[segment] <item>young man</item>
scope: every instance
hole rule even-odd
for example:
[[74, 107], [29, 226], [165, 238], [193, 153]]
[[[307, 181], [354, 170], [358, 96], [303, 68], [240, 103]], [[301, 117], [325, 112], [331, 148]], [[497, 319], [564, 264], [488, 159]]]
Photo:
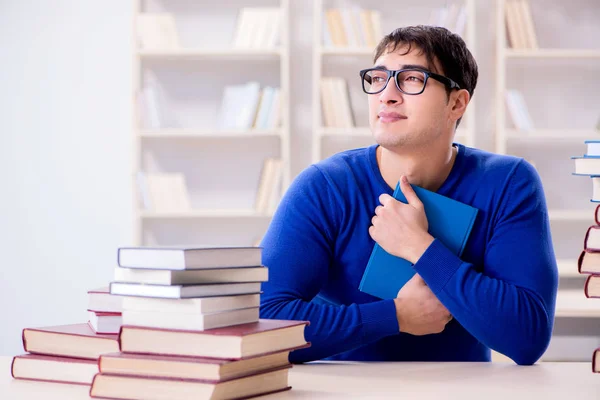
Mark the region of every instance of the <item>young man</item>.
[[[299, 362], [321, 359], [378, 361], [409, 360], [436, 361], [489, 361], [491, 348], [522, 364], [534, 364], [547, 349], [553, 327], [558, 276], [542, 184], [534, 168], [522, 159], [494, 154], [452, 143], [456, 128], [472, 96], [478, 77], [477, 65], [462, 39], [444, 28], [418, 26], [399, 29], [386, 36], [377, 47], [373, 67], [360, 72], [363, 89], [368, 95], [370, 124], [377, 146], [343, 152], [307, 168], [296, 178], [284, 196], [263, 241], [265, 265], [270, 269], [269, 281], [262, 287], [261, 318], [309, 320], [305, 333], [312, 347], [291, 353], [290, 361]], [[479, 209], [478, 215], [461, 259], [428, 233], [428, 224], [422, 205], [409, 183], [420, 186]], [[381, 300], [357, 290], [375, 241], [390, 253], [413, 262], [416, 275], [399, 292], [395, 300]], [[398, 181], [409, 204], [396, 201], [391, 195]]]

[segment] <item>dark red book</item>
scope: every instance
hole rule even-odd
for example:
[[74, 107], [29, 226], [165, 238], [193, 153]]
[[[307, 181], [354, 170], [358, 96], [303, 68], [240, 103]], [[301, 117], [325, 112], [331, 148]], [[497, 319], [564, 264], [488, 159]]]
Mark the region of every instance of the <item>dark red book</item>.
[[596, 373], [600, 373], [600, 348], [598, 348], [594, 350], [592, 357], [592, 372]]
[[587, 298], [600, 298], [600, 275], [589, 275], [586, 280], [584, 287], [584, 293]]
[[11, 370], [12, 378], [18, 379], [53, 382], [84, 385], [91, 385], [93, 378], [99, 371], [97, 362], [93, 360], [88, 360], [65, 357], [59, 357], [29, 354], [15, 356], [12, 361]]
[[288, 365], [290, 351], [310, 346], [306, 345], [277, 352], [235, 360], [229, 360], [213, 358], [153, 355], [123, 353], [117, 353], [103, 354], [99, 360], [99, 372], [103, 374], [116, 375], [130, 375], [150, 377], [186, 379], [224, 381], [255, 374], [267, 370]]
[[256, 374], [222, 382], [207, 380], [201, 380], [166, 378], [153, 378], [136, 376], [112, 375], [102, 373], [95, 376], [90, 390], [90, 397], [94, 398], [117, 399], [134, 399], [153, 398], [152, 394], [159, 393], [168, 393], [169, 400], [238, 399], [245, 399], [292, 389], [288, 384], [288, 372], [291, 365], [282, 367], [276, 368]]
[[591, 225], [587, 230], [584, 239], [584, 251], [589, 252], [600, 252], [600, 225]]
[[127, 353], [171, 355], [231, 359], [237, 359], [275, 352], [304, 345], [307, 343], [304, 336], [304, 330], [309, 321], [268, 320], [262, 319], [257, 322], [212, 329], [201, 331], [164, 329], [125, 325], [121, 327], [119, 338], [120, 350]]
[[119, 351], [118, 334], [96, 334], [87, 323], [77, 324], [37, 328], [24, 328], [22, 334], [24, 351], [36, 354], [70, 357], [94, 360], [99, 358], [100, 354]]
[[600, 204], [598, 204], [595, 209], [594, 215], [595, 217], [595, 221], [597, 225], [600, 225]]
[[578, 259], [578, 272], [581, 274], [600, 274], [600, 252], [590, 252], [583, 250]]

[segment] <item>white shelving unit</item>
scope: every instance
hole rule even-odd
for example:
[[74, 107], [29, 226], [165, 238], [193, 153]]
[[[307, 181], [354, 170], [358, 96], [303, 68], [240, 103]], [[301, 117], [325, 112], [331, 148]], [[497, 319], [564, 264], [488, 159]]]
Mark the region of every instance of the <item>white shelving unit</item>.
[[[313, 0], [313, 54], [312, 103], [313, 114], [312, 161], [316, 162], [338, 151], [368, 145], [374, 143], [368, 123], [368, 119], [359, 114], [367, 111], [367, 98], [360, 87], [358, 71], [373, 64], [374, 48], [364, 47], [327, 47], [323, 45], [324, 13], [327, 8], [334, 8], [346, 3], [332, 0]], [[433, 8], [445, 6], [451, 3], [464, 4], [467, 12], [467, 18], [464, 39], [474, 56], [476, 36], [475, 27], [475, 0], [459, 0], [451, 2], [440, 0], [434, 3], [423, 4], [417, 1], [411, 1], [399, 7], [394, 3], [387, 4], [368, 0], [351, 1], [351, 4], [366, 8], [375, 9], [382, 12], [382, 30], [384, 35], [401, 26], [426, 24]], [[358, 126], [354, 128], [326, 128], [323, 123], [320, 90], [320, 79], [325, 76], [339, 76], [328, 69], [334, 65], [342, 65], [342, 75], [348, 81], [352, 107]], [[475, 111], [477, 96], [475, 96], [456, 133], [455, 140], [469, 146], [475, 146]]]
[[[144, 84], [144, 69], [158, 68], [171, 78], [167, 84], [175, 82], [179, 85], [171, 90], [178, 94], [185, 93], [187, 102], [174, 102], [172, 111], [181, 115], [193, 113], [195, 109], [210, 108], [202, 114], [213, 117], [221, 102], [225, 85], [253, 80], [280, 87], [280, 123], [278, 129], [220, 130], [210, 125], [193, 127], [182, 123], [180, 127], [167, 127], [159, 129], [145, 129], [135, 114], [132, 122], [133, 162], [131, 172], [132, 180], [134, 245], [144, 245], [149, 230], [151, 238], [158, 237], [163, 227], [171, 236], [181, 225], [194, 233], [203, 232], [193, 240], [195, 244], [252, 245], [264, 232], [272, 215], [255, 211], [253, 204], [264, 158], [271, 156], [282, 159], [282, 193], [290, 183], [290, 112], [289, 108], [290, 66], [289, 0], [257, 0], [253, 2], [238, 0], [221, 4], [204, 0], [182, 3], [154, 0], [133, 0], [133, 76], [132, 99], [136, 110], [138, 106], [136, 99]], [[163, 153], [171, 167], [159, 172], [183, 172], [189, 185], [192, 209], [169, 212], [158, 212], [141, 208], [141, 196], [136, 178], [137, 172], [146, 170], [144, 155], [148, 148]], [[233, 37], [238, 13], [243, 7], [279, 7], [281, 11], [279, 46], [266, 49], [234, 49], [228, 37]], [[146, 13], [168, 12], [174, 16], [182, 40], [181, 48], [145, 49], [138, 46], [136, 16]], [[248, 234], [228, 235], [224, 232], [217, 238], [220, 226], [227, 226], [231, 232], [239, 222]], [[205, 90], [197, 79], [199, 67], [209, 72]], [[266, 82], [261, 81], [263, 66], [279, 75]], [[204, 187], [216, 182], [220, 184], [207, 197], [203, 191]], [[190, 89], [179, 75], [189, 74]], [[222, 171], [231, 182], [219, 182]], [[214, 32], [211, 27], [223, 28], [228, 32]], [[173, 169], [182, 165], [186, 167], [185, 171]], [[206, 161], [204, 157], [211, 157], [213, 163]], [[193, 94], [191, 88], [200, 89]], [[156, 155], [158, 163], [162, 155]], [[262, 150], [253, 154], [254, 149]]]

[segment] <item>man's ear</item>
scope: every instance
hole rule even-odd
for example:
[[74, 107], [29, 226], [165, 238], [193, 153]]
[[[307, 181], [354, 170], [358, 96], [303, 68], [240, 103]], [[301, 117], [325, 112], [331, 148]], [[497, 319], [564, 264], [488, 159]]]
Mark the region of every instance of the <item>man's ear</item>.
[[470, 96], [469, 92], [465, 89], [461, 89], [451, 94], [451, 113], [454, 118], [453, 119], [457, 120], [462, 117], [466, 110], [466, 108], [470, 100]]

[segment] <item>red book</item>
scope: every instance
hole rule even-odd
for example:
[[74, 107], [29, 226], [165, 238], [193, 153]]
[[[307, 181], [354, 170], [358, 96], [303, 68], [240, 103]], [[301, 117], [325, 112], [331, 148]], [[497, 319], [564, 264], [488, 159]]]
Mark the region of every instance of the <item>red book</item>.
[[90, 391], [90, 397], [112, 399], [135, 399], [156, 398], [155, 393], [168, 393], [169, 400], [236, 399], [244, 399], [284, 391], [292, 388], [288, 385], [288, 372], [292, 365], [288, 365], [256, 374], [223, 382], [204, 380], [199, 380], [168, 378], [152, 378], [136, 376], [97, 374], [94, 378]]
[[598, 205], [597, 205], [594, 213], [595, 217], [595, 220], [596, 224], [600, 225], [600, 204]]
[[274, 352], [305, 345], [304, 330], [308, 321], [268, 320], [261, 319], [257, 322], [212, 329], [202, 331], [196, 330], [176, 330], [125, 325], [121, 327], [119, 338], [120, 350], [127, 353], [156, 354], [163, 355], [192, 356], [214, 358], [237, 359]]
[[583, 250], [578, 259], [578, 270], [580, 274], [600, 274], [600, 252], [590, 252]]
[[586, 232], [584, 240], [584, 251], [589, 252], [600, 252], [600, 225], [591, 225]]
[[268, 370], [289, 365], [289, 353], [294, 350], [310, 346], [306, 345], [273, 353], [235, 360], [229, 360], [213, 358], [153, 355], [122, 353], [115, 353], [103, 354], [99, 360], [99, 373], [113, 375], [130, 375], [150, 377], [186, 379], [224, 381], [251, 375]]
[[584, 287], [584, 293], [587, 298], [600, 298], [600, 275], [589, 275], [586, 280]]
[[16, 379], [32, 380], [85, 385], [91, 385], [93, 378], [98, 372], [98, 365], [96, 361], [63, 357], [59, 357], [29, 354], [14, 356], [11, 367], [11, 375]]
[[78, 324], [36, 328], [25, 328], [22, 333], [23, 345], [26, 352], [37, 354], [60, 356], [96, 360], [99, 358], [100, 354], [114, 352], [118, 351], [118, 334], [96, 334], [90, 326], [86, 323]]
[[598, 348], [594, 350], [592, 357], [592, 372], [596, 373], [600, 373], [600, 348]]

